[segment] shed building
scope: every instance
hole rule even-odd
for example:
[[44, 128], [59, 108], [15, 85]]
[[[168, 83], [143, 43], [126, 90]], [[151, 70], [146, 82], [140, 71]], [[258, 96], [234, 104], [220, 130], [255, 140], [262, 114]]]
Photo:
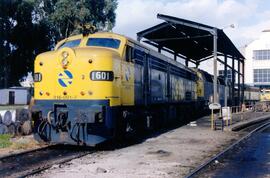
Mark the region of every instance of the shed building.
[[29, 89], [27, 88], [18, 87], [14, 87], [12, 88], [4, 89], [0, 89], [0, 105], [25, 105], [29, 103], [30, 95]]

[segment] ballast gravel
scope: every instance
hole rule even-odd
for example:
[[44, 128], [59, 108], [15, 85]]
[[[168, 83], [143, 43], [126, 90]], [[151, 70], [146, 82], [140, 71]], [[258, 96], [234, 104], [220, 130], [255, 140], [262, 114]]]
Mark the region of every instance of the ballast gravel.
[[246, 133], [239, 132], [233, 132], [217, 130], [218, 131], [211, 131], [209, 124], [209, 117], [205, 117], [198, 120], [196, 124], [189, 124], [145, 140], [141, 143], [119, 149], [107, 151], [100, 151], [71, 161], [58, 167], [56, 166], [40, 174], [36, 175], [36, 177], [63, 177], [67, 178], [82, 177], [103, 177], [144, 178], [183, 177], [189, 173], [192, 170], [234, 142]]

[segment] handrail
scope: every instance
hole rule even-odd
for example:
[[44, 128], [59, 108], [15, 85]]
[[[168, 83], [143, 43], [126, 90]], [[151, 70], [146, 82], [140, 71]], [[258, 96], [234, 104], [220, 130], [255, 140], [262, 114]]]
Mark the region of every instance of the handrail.
[[[244, 118], [244, 113], [251, 110], [254, 111], [255, 105], [247, 105], [241, 104], [243, 105], [239, 106], [224, 107], [221, 108], [216, 110], [218, 114], [214, 114], [214, 112], [215, 111], [211, 110], [211, 128], [212, 130], [216, 130], [216, 122], [218, 117], [220, 121], [221, 119], [222, 127], [222, 131], [224, 126], [224, 121], [226, 121], [226, 126], [232, 125], [232, 121], [233, 119], [232, 114], [242, 114], [241, 116], [241, 120], [245, 119]], [[221, 113], [224, 111], [225, 111], [225, 113]]]

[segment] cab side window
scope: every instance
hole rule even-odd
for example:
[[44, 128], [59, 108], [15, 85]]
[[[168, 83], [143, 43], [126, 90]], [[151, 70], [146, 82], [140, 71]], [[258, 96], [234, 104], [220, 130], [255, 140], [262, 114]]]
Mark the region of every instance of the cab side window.
[[134, 48], [130, 46], [127, 45], [126, 48], [126, 57], [125, 58], [126, 62], [133, 62], [134, 56]]

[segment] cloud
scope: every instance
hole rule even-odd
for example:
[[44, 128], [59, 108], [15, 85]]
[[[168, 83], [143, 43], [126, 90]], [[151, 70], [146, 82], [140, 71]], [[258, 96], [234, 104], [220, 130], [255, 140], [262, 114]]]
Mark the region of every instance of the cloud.
[[140, 31], [162, 22], [156, 18], [157, 13], [161, 13], [191, 20], [222, 28], [226, 27], [233, 23], [237, 26], [235, 29], [226, 28], [224, 30], [227, 34], [237, 46], [243, 45], [253, 39], [257, 38], [262, 30], [266, 28], [270, 28], [270, 20], [268, 20], [270, 16], [270, 10], [266, 10], [261, 12], [258, 6], [261, 1], [259, 0], [202, 0], [167, 0], [169, 1], [161, 0], [119, 0], [119, 4], [115, 14], [117, 14], [116, 21], [116, 25], [113, 31], [136, 39], [136, 33]]

